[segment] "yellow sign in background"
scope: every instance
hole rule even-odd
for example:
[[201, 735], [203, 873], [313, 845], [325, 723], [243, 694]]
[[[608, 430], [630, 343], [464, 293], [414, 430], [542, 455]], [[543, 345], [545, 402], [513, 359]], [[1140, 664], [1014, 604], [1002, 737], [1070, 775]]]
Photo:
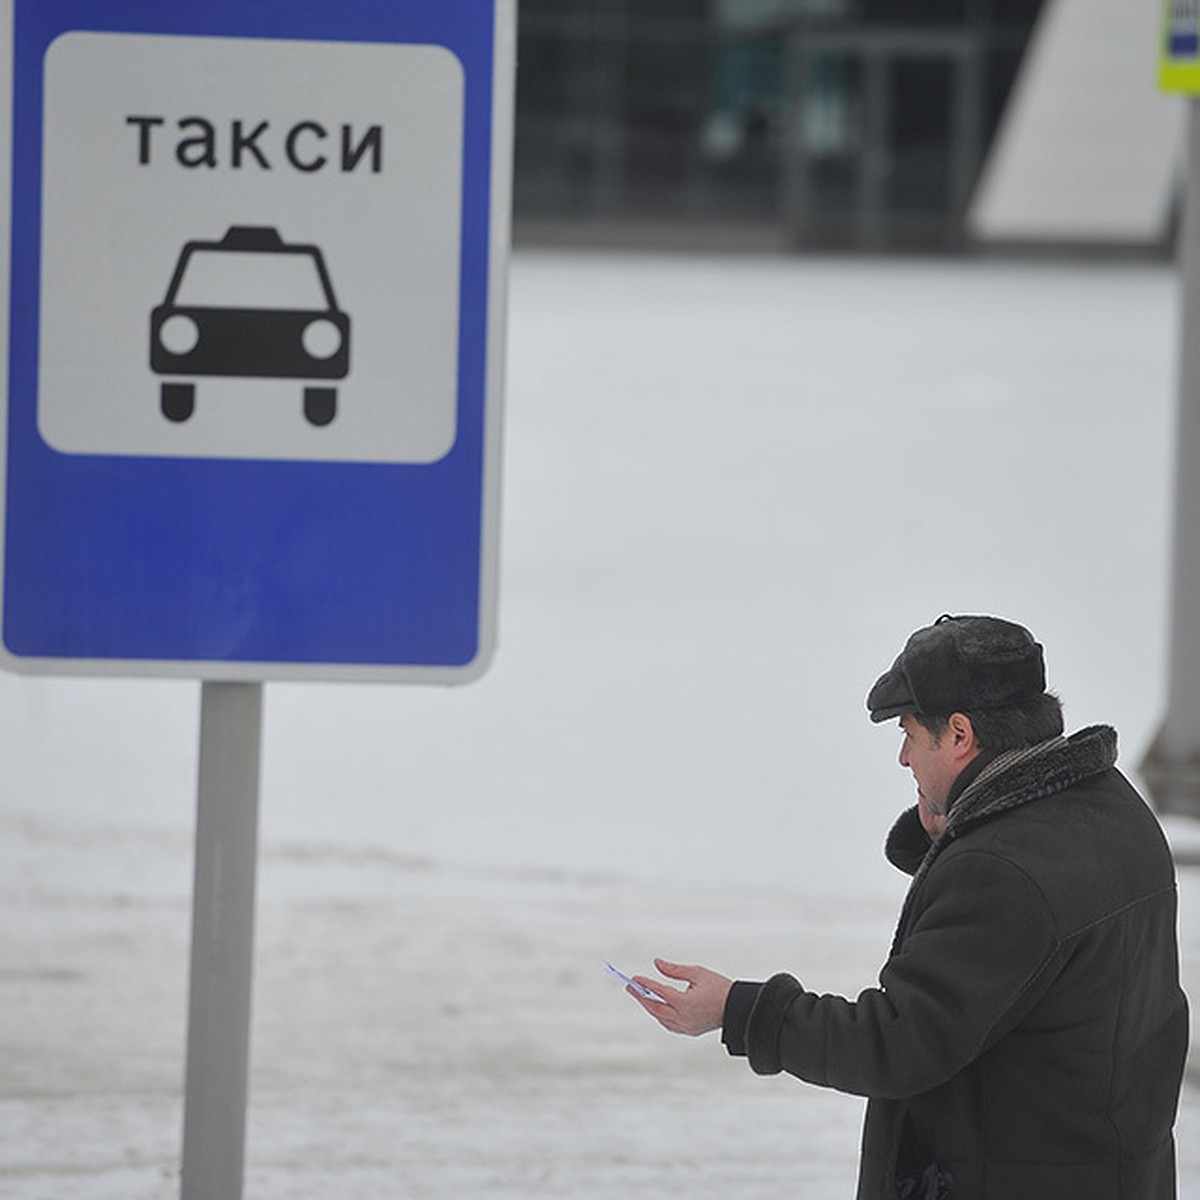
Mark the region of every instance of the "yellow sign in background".
[[1200, 0], [1163, 0], [1163, 17], [1159, 41], [1159, 84], [1165, 91], [1200, 94]]

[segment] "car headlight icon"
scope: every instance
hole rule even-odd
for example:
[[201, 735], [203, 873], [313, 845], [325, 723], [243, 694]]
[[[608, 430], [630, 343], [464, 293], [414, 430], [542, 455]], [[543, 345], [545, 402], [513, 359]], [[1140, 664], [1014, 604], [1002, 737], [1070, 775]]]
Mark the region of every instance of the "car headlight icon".
[[199, 326], [193, 318], [182, 314], [174, 314], [166, 319], [159, 328], [159, 342], [171, 355], [182, 356], [191, 353], [199, 342], [200, 334]]
[[332, 322], [322, 317], [309, 323], [305, 328], [302, 335], [302, 345], [307, 354], [316, 359], [323, 360], [330, 359], [341, 349], [343, 341], [341, 330]]

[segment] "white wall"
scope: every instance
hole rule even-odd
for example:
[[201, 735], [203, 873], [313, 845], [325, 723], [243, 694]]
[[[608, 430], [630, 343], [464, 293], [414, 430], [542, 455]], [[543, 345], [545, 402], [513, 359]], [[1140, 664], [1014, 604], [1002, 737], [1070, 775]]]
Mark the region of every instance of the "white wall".
[[1127, 0], [1046, 0], [968, 216], [971, 235], [984, 242], [1040, 241], [1154, 244], [1166, 235], [1177, 180], [1184, 100], [1159, 92], [1156, 80], [1157, 4]]

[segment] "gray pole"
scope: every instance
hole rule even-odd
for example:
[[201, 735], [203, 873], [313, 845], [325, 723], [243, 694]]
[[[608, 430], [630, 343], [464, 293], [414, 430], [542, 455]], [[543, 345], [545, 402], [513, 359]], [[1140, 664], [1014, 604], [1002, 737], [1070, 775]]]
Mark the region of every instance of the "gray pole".
[[1142, 764], [1142, 776], [1159, 812], [1200, 816], [1200, 100], [1192, 98], [1187, 101], [1187, 175], [1181, 251], [1182, 304], [1176, 440], [1173, 552], [1168, 658], [1167, 710], [1161, 727]]
[[202, 683], [199, 773], [181, 1192], [182, 1200], [240, 1200], [242, 1195], [248, 1071], [256, 873], [262, 683]]

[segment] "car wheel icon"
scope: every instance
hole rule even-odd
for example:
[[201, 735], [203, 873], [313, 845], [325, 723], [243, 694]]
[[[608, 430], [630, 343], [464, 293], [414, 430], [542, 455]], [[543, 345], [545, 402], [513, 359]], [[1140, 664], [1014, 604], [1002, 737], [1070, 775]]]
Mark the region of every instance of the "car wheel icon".
[[[190, 241], [181, 250], [164, 302], [151, 312], [151, 369], [161, 376], [184, 376], [161, 382], [159, 406], [164, 417], [174, 423], [186, 422], [195, 412], [197, 387], [188, 376], [329, 380], [345, 379], [349, 370], [350, 317], [338, 308], [321, 250], [317, 246], [285, 243], [274, 227], [232, 226], [219, 242]], [[315, 427], [329, 426], [337, 414], [337, 388], [329, 384], [313, 382], [303, 388], [303, 416]]]
[[337, 393], [335, 388], [325, 387], [307, 387], [304, 391], [304, 415], [309, 422], [316, 426], [324, 426], [330, 424], [336, 415], [336, 403]]
[[185, 421], [193, 414], [195, 405], [195, 386], [188, 383], [167, 383], [161, 384], [160, 395], [161, 411], [168, 420], [178, 423]]

